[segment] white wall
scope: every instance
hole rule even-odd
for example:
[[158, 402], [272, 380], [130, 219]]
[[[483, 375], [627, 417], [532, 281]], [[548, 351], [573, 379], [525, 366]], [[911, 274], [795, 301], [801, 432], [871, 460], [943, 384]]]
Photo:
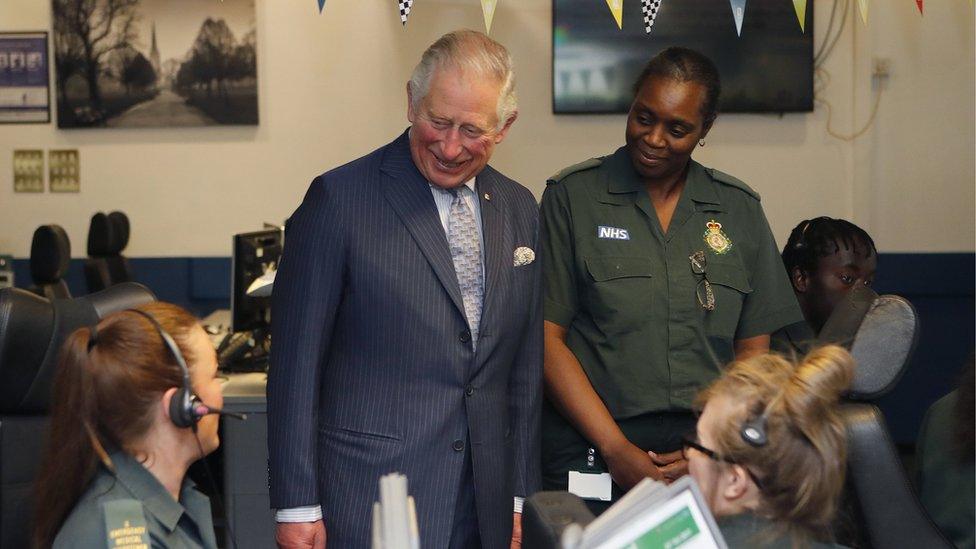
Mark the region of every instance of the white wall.
[[[401, 27], [393, 0], [329, 0], [321, 17], [313, 0], [257, 0], [260, 126], [249, 128], [58, 130], [55, 125], [0, 125], [0, 251], [26, 257], [35, 226], [53, 222], [65, 226], [74, 243], [73, 256], [84, 256], [89, 216], [95, 211], [126, 210], [134, 224], [129, 256], [229, 255], [230, 234], [260, 227], [262, 221], [281, 221], [296, 207], [312, 177], [386, 143], [406, 127], [404, 85], [423, 48], [443, 33], [458, 27], [484, 28], [478, 0], [417, 0], [406, 29]], [[873, 2], [869, 25], [850, 24], [826, 66], [832, 80], [823, 97], [833, 105], [832, 128], [848, 134], [859, 128], [869, 116], [872, 98], [871, 59], [889, 57], [892, 69], [873, 128], [852, 144], [826, 135], [827, 113], [821, 104], [812, 114], [721, 116], [696, 159], [740, 177], [762, 193], [768, 217], [781, 244], [799, 219], [823, 214], [851, 219], [871, 232], [882, 251], [974, 251], [974, 47], [973, 8], [963, 0], [928, 1], [924, 18], [915, 13], [914, 2]], [[569, 164], [614, 150], [623, 140], [625, 116], [553, 116], [550, 105], [551, 7], [550, 0], [500, 0], [491, 35], [509, 47], [517, 63], [521, 115], [505, 143], [497, 150], [493, 165], [541, 195], [546, 176]], [[13, 148], [78, 148], [81, 150], [81, 194], [14, 194], [10, 164]], [[0, 1], [0, 31], [50, 29], [50, 3], [43, 0]], [[824, 33], [831, 2], [815, 2], [817, 44]]]

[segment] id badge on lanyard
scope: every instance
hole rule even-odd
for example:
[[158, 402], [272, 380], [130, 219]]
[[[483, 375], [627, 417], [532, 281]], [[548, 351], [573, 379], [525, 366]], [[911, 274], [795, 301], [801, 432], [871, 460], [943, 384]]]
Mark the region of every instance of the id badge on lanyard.
[[612, 482], [611, 475], [607, 472], [600, 471], [595, 464], [595, 449], [591, 447], [587, 451], [587, 467], [583, 470], [569, 470], [568, 475], [568, 491], [585, 500], [604, 501], [611, 502]]

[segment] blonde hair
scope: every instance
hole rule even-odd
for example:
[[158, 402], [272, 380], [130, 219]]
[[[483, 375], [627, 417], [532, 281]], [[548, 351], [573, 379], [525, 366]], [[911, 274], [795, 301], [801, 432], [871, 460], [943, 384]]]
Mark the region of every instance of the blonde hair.
[[[723, 375], [703, 391], [697, 398], [700, 407], [715, 397], [728, 397], [735, 405], [730, 413], [717, 419], [714, 429], [714, 450], [749, 469], [762, 483], [759, 513], [777, 522], [793, 533], [817, 536], [824, 532], [834, 517], [846, 470], [846, 431], [837, 409], [838, 397], [850, 386], [853, 376], [854, 360], [846, 350], [837, 346], [825, 346], [814, 350], [795, 364], [778, 355], [766, 354], [731, 363]], [[758, 447], [747, 442], [742, 434], [743, 424], [764, 416], [767, 443]]]
[[474, 76], [490, 79], [502, 83], [497, 105], [498, 128], [502, 127], [517, 112], [517, 98], [515, 92], [515, 80], [512, 57], [504, 46], [481, 32], [466, 29], [451, 32], [441, 37], [426, 50], [411, 76], [409, 83], [412, 107], [416, 111], [429, 91], [431, 81], [436, 70], [449, 67], [468, 72]]

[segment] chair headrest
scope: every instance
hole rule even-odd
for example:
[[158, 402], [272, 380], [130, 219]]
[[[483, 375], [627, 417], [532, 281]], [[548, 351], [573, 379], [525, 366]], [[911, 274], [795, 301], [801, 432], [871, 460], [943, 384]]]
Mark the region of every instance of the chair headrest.
[[32, 240], [30, 259], [30, 271], [34, 283], [38, 285], [51, 283], [62, 279], [68, 271], [71, 255], [70, 243], [67, 233], [58, 225], [51, 224], [38, 227], [35, 231]]
[[835, 307], [833, 311], [821, 329], [817, 337], [818, 343], [825, 344], [835, 344], [843, 346], [849, 350], [859, 329], [865, 317], [878, 297], [877, 293], [868, 286], [859, 285], [846, 293], [844, 297]]
[[919, 320], [916, 311], [910, 302], [901, 297], [893, 295], [883, 295], [875, 299], [858, 329], [851, 348], [851, 352], [857, 364], [849, 398], [856, 400], [874, 400], [889, 392], [896, 384], [904, 373], [918, 340], [919, 328]]
[[120, 211], [113, 211], [108, 214], [108, 218], [112, 223], [115, 234], [115, 245], [117, 249], [116, 253], [120, 253], [124, 250], [128, 243], [130, 235], [130, 224], [129, 219], [126, 214]]
[[103, 257], [117, 255], [117, 238], [114, 224], [107, 215], [101, 212], [98, 212], [92, 216], [90, 221], [87, 244], [87, 253], [89, 257]]
[[116, 285], [100, 292], [77, 298], [51, 301], [17, 288], [0, 289], [0, 413], [42, 413], [47, 411], [50, 401], [51, 386], [63, 341], [76, 329], [94, 324], [111, 313], [155, 300], [153, 293], [144, 286], [131, 282]]

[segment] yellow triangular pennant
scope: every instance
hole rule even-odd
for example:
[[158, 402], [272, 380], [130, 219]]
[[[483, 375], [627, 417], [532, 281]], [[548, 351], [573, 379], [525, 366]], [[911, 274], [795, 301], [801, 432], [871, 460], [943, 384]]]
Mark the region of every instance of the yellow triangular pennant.
[[486, 34], [490, 34], [491, 27], [495, 10], [497, 5], [497, 0], [481, 0], [486, 29]]
[[622, 29], [622, 20], [623, 0], [606, 0], [608, 6], [617, 24], [619, 29]]
[[806, 12], [807, 0], [793, 0], [793, 3], [798, 20], [801, 27], [801, 32], [805, 32], [805, 16]]
[[857, 0], [857, 6], [859, 14], [863, 24], [867, 24], [868, 20], [869, 4], [869, 0]]

